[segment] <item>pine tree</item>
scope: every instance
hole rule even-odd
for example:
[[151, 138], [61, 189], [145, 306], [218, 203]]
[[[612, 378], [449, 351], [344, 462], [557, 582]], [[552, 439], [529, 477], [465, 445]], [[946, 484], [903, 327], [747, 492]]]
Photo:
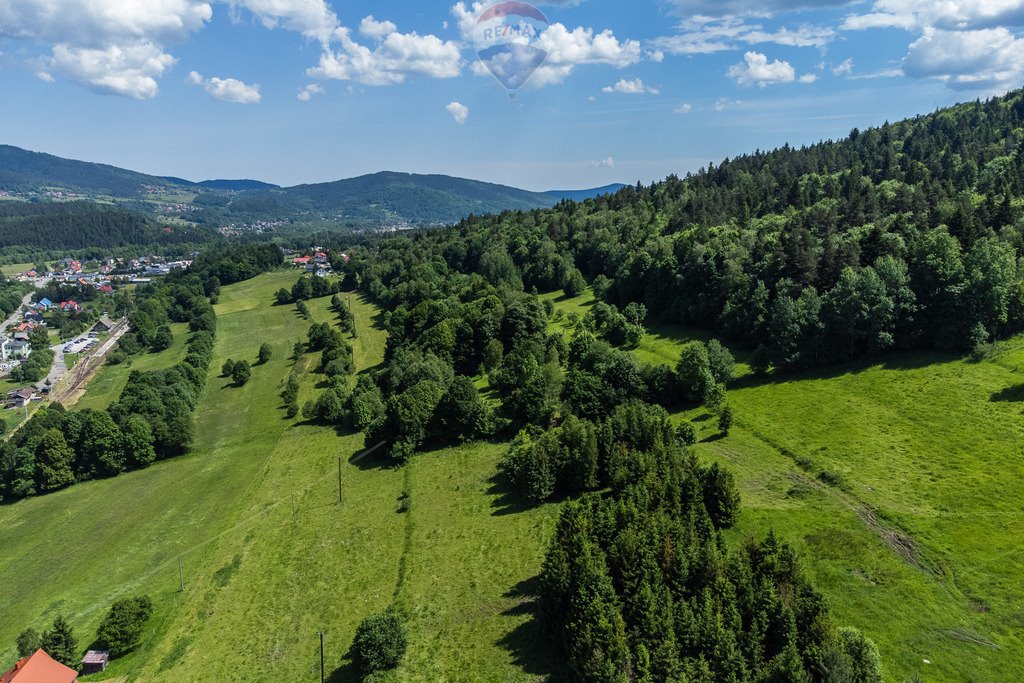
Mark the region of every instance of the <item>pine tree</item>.
[[69, 667], [77, 668], [79, 662], [77, 641], [72, 628], [63, 615], [59, 615], [55, 618], [51, 628], [43, 632], [41, 639], [40, 647], [55, 660]]

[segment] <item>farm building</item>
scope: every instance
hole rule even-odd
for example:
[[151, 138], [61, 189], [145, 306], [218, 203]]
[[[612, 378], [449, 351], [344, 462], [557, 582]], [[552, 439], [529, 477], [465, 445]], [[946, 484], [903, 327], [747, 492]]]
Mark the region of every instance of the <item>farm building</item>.
[[101, 672], [105, 670], [109, 662], [109, 652], [105, 650], [88, 650], [82, 660], [81, 672], [83, 675]]
[[18, 661], [14, 667], [0, 676], [0, 683], [76, 683], [78, 672], [56, 661], [40, 648], [35, 653]]

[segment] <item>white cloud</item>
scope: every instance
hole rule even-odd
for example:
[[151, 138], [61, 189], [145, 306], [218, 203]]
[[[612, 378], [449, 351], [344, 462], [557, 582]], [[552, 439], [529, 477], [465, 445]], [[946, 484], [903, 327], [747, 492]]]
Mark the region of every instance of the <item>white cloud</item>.
[[1010, 26], [1021, 26], [1024, 22], [1024, 0], [876, 0], [868, 14], [848, 16], [842, 28], [853, 30], [872, 28], [893, 27], [908, 29], [931, 27], [947, 30], [964, 30]]
[[742, 103], [740, 100], [731, 100], [725, 97], [722, 97], [717, 100], [714, 105], [714, 109], [718, 112], [722, 112], [729, 108]]
[[451, 115], [456, 124], [461, 125], [465, 123], [468, 118], [470, 112], [468, 107], [456, 101], [452, 101], [445, 108], [447, 112]]
[[845, 75], [847, 76], [853, 73], [854, 62], [853, 58], [847, 58], [832, 69], [832, 73], [838, 76]]
[[897, 15], [884, 12], [874, 12], [862, 15], [848, 15], [841, 26], [842, 30], [860, 30], [880, 28], [898, 28], [908, 30], [914, 27], [916, 20], [912, 15]]
[[800, 76], [797, 80], [801, 83], [806, 84], [810, 84], [815, 83], [818, 79], [817, 75], [812, 73], [808, 73]]
[[322, 44], [327, 42], [338, 25], [338, 19], [325, 0], [226, 0], [233, 9], [243, 7], [256, 16], [267, 29], [283, 28], [298, 32], [310, 38], [318, 39]]
[[690, 113], [693, 109], [692, 105], [684, 102], [678, 107], [674, 109], [674, 112], [678, 114], [686, 114]]
[[309, 84], [300, 89], [297, 95], [297, 99], [302, 102], [307, 102], [311, 100], [314, 95], [324, 93], [324, 87], [319, 84]]
[[615, 164], [613, 158], [609, 156], [603, 159], [598, 160], [590, 162], [593, 167], [598, 168], [613, 168]]
[[670, 0], [671, 4], [675, 5], [677, 14], [685, 16], [696, 15], [700, 16], [719, 17], [730, 15], [740, 15], [767, 16], [787, 12], [811, 9], [821, 9], [829, 7], [836, 7], [851, 4], [851, 0]]
[[640, 78], [631, 80], [621, 79], [612, 86], [607, 86], [602, 89], [602, 92], [607, 93], [636, 94], [651, 94], [655, 95], [659, 94], [659, 90], [644, 84]]
[[390, 21], [376, 21], [372, 15], [363, 18], [360, 24], [360, 33], [365, 36], [375, 39], [381, 39], [392, 33], [397, 32], [397, 25]]
[[0, 39], [6, 37], [33, 40], [49, 49], [49, 54], [33, 59], [40, 73], [52, 79], [54, 74], [65, 77], [95, 91], [140, 99], [150, 98], [158, 94], [157, 80], [176, 60], [165, 48], [170, 44], [185, 40], [191, 33], [200, 29], [212, 16], [211, 3], [194, 0], [148, 0], [133, 2], [118, 0], [0, 0]]
[[938, 29], [926, 29], [923, 36], [910, 45], [909, 51], [902, 64], [903, 73], [909, 77], [938, 79], [957, 89], [996, 91], [1006, 90], [1019, 85], [1024, 75], [1024, 39], [1019, 39], [1003, 26], [999, 28], [962, 31], [949, 31]]
[[697, 16], [686, 19], [678, 25], [679, 32], [675, 35], [658, 37], [651, 42], [659, 49], [678, 55], [707, 54], [734, 49], [743, 44], [752, 45], [771, 43], [792, 47], [812, 47], [823, 48], [835, 38], [835, 31], [830, 27], [809, 25], [805, 24], [795, 28], [782, 27], [774, 30], [766, 30], [762, 24], [750, 23], [741, 17], [729, 16], [718, 19]]
[[451, 78], [460, 75], [463, 62], [459, 45], [451, 41], [445, 41], [433, 35], [405, 34], [395, 31], [381, 37], [372, 49], [353, 40], [348, 29], [343, 27], [336, 29], [333, 37], [340, 45], [340, 50], [326, 49], [322, 54], [318, 66], [307, 71], [309, 76], [318, 78], [355, 81], [367, 86], [381, 86], [402, 83], [408, 75], [419, 75], [435, 78]]
[[233, 78], [222, 79], [218, 77], [212, 77], [205, 80], [197, 71], [191, 71], [186, 80], [190, 85], [201, 85], [208, 94], [214, 99], [226, 102], [244, 104], [253, 104], [258, 103], [262, 100], [259, 84], [248, 84]]
[[744, 61], [731, 66], [726, 73], [741, 86], [759, 85], [762, 89], [771, 84], [787, 83], [792, 82], [796, 79], [795, 70], [788, 62], [777, 60], [769, 63], [765, 55], [757, 52], [747, 52], [744, 56]]
[[[656, 62], [664, 60], [664, 52], [658, 49], [643, 51], [638, 40], [619, 40], [610, 29], [597, 32], [592, 28], [577, 27], [571, 30], [561, 23], [552, 23], [532, 42], [534, 46], [549, 53], [546, 60], [527, 82], [527, 86], [534, 89], [563, 82], [574, 71], [575, 67], [586, 64], [601, 64], [621, 69], [646, 59]], [[478, 18], [492, 3], [476, 2], [469, 3], [460, 1], [450, 8], [464, 41], [471, 42]], [[490, 75], [487, 66], [475, 61], [470, 68], [475, 75]], [[554, 2], [550, 0], [546, 4], [572, 5], [577, 2]]]
[[151, 43], [137, 43], [111, 46], [97, 49], [73, 46], [61, 43], [53, 46], [51, 58], [45, 60], [46, 68], [43, 72], [52, 79], [51, 70], [91, 89], [99, 92], [124, 96], [136, 99], [150, 99], [158, 93], [157, 79], [175, 62], [173, 57]]
[[551, 24], [537, 39], [536, 46], [548, 52], [548, 64], [554, 65], [607, 64], [615, 67], [622, 68], [638, 63], [642, 59], [640, 43], [634, 40], [619, 41], [609, 29], [595, 34], [593, 29], [578, 27], [570, 31], [561, 23]]

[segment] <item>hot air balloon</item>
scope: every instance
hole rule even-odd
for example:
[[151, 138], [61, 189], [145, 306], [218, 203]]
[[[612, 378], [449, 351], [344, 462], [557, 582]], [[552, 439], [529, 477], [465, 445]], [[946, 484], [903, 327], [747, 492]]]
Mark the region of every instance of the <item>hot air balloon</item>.
[[481, 61], [508, 92], [510, 100], [515, 100], [518, 91], [547, 59], [549, 53], [537, 45], [538, 40], [549, 25], [545, 15], [537, 8], [527, 3], [512, 1], [495, 4], [484, 11], [478, 20], [473, 32], [473, 36], [478, 56]]

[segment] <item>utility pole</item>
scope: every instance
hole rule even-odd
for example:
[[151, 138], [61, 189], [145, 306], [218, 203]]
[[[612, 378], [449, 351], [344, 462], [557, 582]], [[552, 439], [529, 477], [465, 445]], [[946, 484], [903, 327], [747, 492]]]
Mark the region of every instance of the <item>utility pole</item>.
[[343, 491], [342, 468], [342, 456], [338, 455], [338, 483], [339, 505], [343, 505]]
[[318, 631], [319, 638], [320, 642], [320, 661], [321, 683], [325, 683], [325, 675], [324, 652], [324, 646], [323, 642], [324, 636], [324, 631]]

